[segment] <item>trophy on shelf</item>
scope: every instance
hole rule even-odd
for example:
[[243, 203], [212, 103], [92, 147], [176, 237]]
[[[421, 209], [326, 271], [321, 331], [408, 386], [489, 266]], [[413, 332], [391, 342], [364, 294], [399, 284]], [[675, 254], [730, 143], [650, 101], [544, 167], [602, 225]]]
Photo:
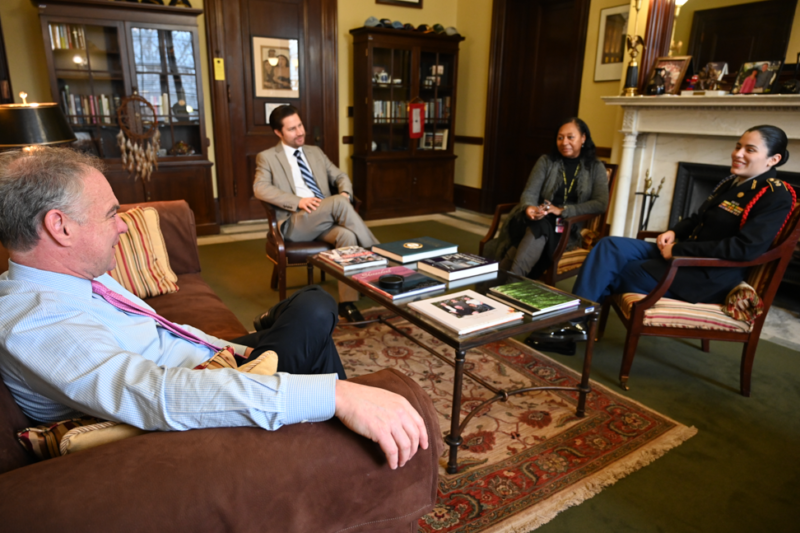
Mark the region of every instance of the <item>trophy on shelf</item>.
[[641, 0], [633, 0], [633, 5], [636, 10], [636, 17], [633, 35], [626, 35], [627, 48], [631, 59], [627, 68], [625, 85], [623, 91], [622, 96], [636, 96], [638, 83], [638, 65], [637, 58], [640, 53], [638, 49], [640, 45], [643, 51], [645, 47], [643, 36], [638, 35], [638, 17], [641, 6]]

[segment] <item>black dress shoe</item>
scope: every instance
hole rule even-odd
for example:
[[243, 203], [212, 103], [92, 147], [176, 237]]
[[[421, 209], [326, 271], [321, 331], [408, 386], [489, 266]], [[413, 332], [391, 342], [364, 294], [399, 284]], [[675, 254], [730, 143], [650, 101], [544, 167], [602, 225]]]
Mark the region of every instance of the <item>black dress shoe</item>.
[[555, 352], [563, 355], [572, 356], [576, 355], [576, 343], [573, 341], [539, 341], [529, 336], [525, 341], [526, 344], [540, 351]]
[[[349, 322], [361, 322], [365, 320], [363, 316], [355, 305], [351, 302], [342, 302], [338, 304], [338, 314], [342, 317]], [[359, 327], [365, 327], [366, 324], [362, 325], [357, 326]]]
[[273, 317], [269, 316], [269, 310], [264, 313], [256, 317], [253, 322], [254, 327], [255, 331], [259, 331], [270, 328], [274, 323]]
[[540, 342], [549, 343], [556, 342], [580, 342], [588, 340], [588, 333], [584, 325], [580, 324], [564, 323], [541, 331], [534, 332], [527, 338]]

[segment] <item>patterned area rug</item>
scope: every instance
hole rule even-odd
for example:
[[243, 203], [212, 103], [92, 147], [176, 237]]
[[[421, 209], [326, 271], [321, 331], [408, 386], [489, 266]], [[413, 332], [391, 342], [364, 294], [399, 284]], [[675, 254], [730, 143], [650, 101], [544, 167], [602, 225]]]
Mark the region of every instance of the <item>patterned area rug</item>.
[[[527, 532], [547, 522], [564, 509], [580, 503], [630, 473], [648, 464], [695, 434], [697, 429], [687, 427], [592, 382], [593, 391], [588, 397], [586, 417], [576, 418], [577, 394], [557, 391], [534, 392], [512, 397], [506, 402], [496, 402], [472, 419], [463, 432], [464, 443], [458, 453], [459, 473], [452, 475], [446, 474], [447, 446], [440, 460], [439, 500], [434, 510], [419, 521], [419, 532]], [[386, 368], [396, 368], [417, 381], [431, 397], [438, 412], [442, 432], [449, 432], [454, 369], [386, 326], [377, 323], [363, 329], [343, 327], [336, 329], [334, 338], [348, 375], [353, 377]], [[509, 390], [530, 386], [574, 386], [580, 379], [576, 373], [517, 341], [510, 339], [467, 352], [466, 368], [499, 388]], [[463, 387], [462, 417], [492, 394], [465, 376]], [[453, 350], [405, 321], [393, 319], [393, 323], [441, 353], [454, 357]]]

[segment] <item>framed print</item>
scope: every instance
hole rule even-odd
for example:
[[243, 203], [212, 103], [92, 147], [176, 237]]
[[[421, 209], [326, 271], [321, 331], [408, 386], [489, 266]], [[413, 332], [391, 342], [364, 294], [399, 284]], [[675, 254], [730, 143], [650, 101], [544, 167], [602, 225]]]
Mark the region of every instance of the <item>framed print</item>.
[[656, 69], [664, 69], [664, 82], [665, 94], [679, 94], [682, 83], [691, 61], [691, 56], [677, 56], [675, 57], [659, 57], [656, 61], [648, 76], [645, 86], [649, 85], [656, 73]]
[[425, 132], [420, 139], [418, 149], [429, 150], [433, 149], [434, 137], [434, 132]]
[[285, 98], [300, 98], [298, 40], [263, 37], [253, 37], [252, 53], [253, 61], [253, 76], [255, 87], [254, 95], [258, 98], [270, 97]]
[[781, 69], [782, 61], [755, 61], [742, 64], [737, 75], [732, 92], [734, 94], [770, 94]]
[[594, 78], [594, 82], [621, 80], [623, 70], [625, 46], [628, 18], [630, 8], [628, 4], [600, 10], [600, 21]]
[[376, 4], [399, 6], [417, 8], [422, 8], [422, 0], [376, 0]]
[[272, 112], [278, 107], [286, 105], [289, 105], [288, 101], [283, 103], [265, 103], [265, 119], [268, 126], [269, 124], [269, 119]]

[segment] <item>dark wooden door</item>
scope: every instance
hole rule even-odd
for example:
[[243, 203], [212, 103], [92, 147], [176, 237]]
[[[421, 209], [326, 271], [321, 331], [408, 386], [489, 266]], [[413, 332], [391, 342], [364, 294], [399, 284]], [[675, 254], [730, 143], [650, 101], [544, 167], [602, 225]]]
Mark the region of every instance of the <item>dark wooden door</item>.
[[711, 61], [726, 61], [732, 74], [745, 62], [768, 60], [783, 60], [786, 52], [791, 31], [797, 0], [774, 0], [699, 11], [694, 13], [688, 53], [693, 59], [694, 70], [698, 71]]
[[482, 188], [481, 211], [492, 212], [498, 203], [518, 201], [534, 163], [541, 155], [550, 151], [555, 141], [555, 133], [561, 119], [577, 115], [578, 110], [589, 7], [589, 0], [495, 0], [493, 8], [493, 31], [486, 127], [486, 145]]
[[[307, 133], [306, 142], [321, 147], [332, 161], [338, 165], [338, 111], [336, 16], [337, 0], [205, 0], [211, 66], [218, 193], [222, 223], [265, 218], [263, 206], [252, 196], [256, 155], [279, 142], [269, 126], [265, 104], [290, 103], [299, 109]], [[254, 67], [253, 50], [253, 37], [298, 40], [300, 97], [260, 97], [256, 95]], [[225, 80], [215, 79], [214, 58], [224, 58]]]

